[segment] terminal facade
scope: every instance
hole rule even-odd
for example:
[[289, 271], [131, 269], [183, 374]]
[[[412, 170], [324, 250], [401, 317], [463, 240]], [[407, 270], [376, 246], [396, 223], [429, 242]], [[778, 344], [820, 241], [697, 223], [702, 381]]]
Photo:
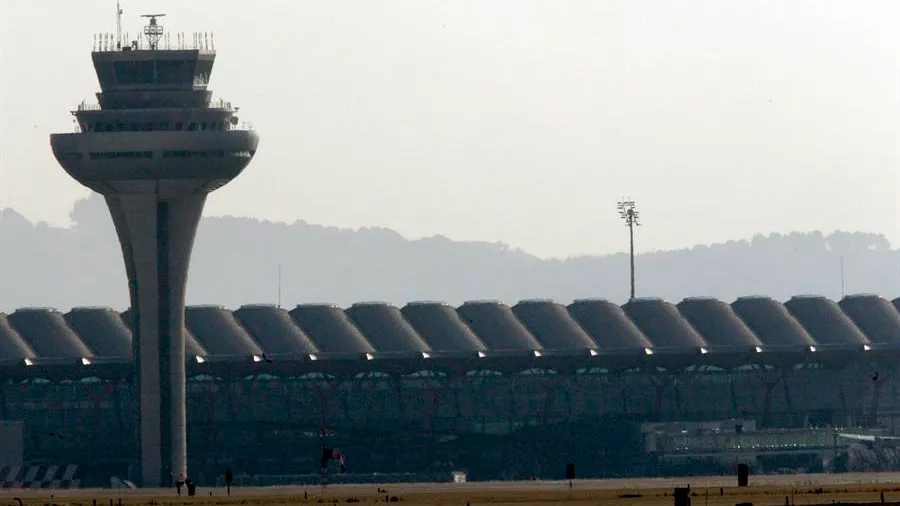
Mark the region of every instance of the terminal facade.
[[[900, 334], [900, 301], [862, 294], [837, 301], [802, 295], [783, 303], [764, 297], [740, 298], [732, 303], [697, 297], [674, 304], [656, 299], [636, 299], [621, 306], [604, 300], [581, 300], [568, 304], [533, 299], [510, 306], [491, 301], [474, 301], [455, 307], [436, 302], [418, 302], [399, 307], [383, 303], [361, 303], [345, 309], [325, 304], [304, 304], [288, 310], [268, 305], [247, 305], [234, 311], [214, 306], [188, 306], [185, 316], [188, 469], [194, 482], [211, 485], [226, 467], [263, 485], [267, 476], [316, 474], [322, 445], [342, 450], [350, 473], [436, 473], [465, 470], [470, 479], [563, 478], [566, 463], [575, 463], [580, 477], [726, 472], [736, 459], [749, 459], [763, 472], [783, 468], [840, 469], [848, 447], [835, 432], [892, 433], [900, 404], [896, 379]], [[133, 313], [101, 308], [77, 308], [65, 313], [43, 308], [25, 308], [0, 317], [0, 370], [5, 375], [0, 394], [3, 420], [23, 420], [25, 462], [34, 465], [80, 466], [85, 484], [128, 474], [136, 459], [137, 393], [131, 360]]]

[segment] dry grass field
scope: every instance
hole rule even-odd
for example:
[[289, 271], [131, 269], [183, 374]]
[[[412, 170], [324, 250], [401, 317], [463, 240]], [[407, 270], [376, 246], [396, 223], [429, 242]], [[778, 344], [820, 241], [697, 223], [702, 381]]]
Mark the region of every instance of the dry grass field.
[[744, 488], [736, 488], [733, 477], [698, 477], [675, 479], [578, 480], [570, 491], [568, 482], [501, 482], [454, 484], [405, 484], [385, 485], [386, 493], [378, 493], [378, 485], [344, 485], [320, 487], [233, 488], [230, 498], [222, 488], [209, 489], [199, 488], [197, 497], [176, 496], [174, 490], [152, 489], [128, 490], [5, 490], [0, 493], [0, 506], [18, 505], [17, 497], [27, 506], [169, 506], [283, 506], [327, 504], [350, 504], [365, 505], [382, 504], [386, 501], [409, 506], [492, 505], [531, 506], [542, 505], [565, 506], [640, 506], [673, 505], [673, 487], [690, 485], [692, 493], [692, 506], [731, 506], [745, 502], [760, 505], [784, 506], [786, 497], [790, 504], [801, 505], [852, 503], [861, 504], [879, 504], [883, 492], [886, 504], [900, 504], [900, 473], [796, 475], [751, 477], [751, 486]]

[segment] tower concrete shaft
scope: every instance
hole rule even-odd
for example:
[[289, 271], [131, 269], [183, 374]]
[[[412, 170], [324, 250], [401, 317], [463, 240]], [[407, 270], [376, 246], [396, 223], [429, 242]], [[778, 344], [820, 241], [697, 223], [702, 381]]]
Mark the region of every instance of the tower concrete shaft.
[[212, 103], [207, 85], [215, 57], [205, 37], [194, 36], [194, 47], [187, 47], [185, 36], [175, 37], [177, 48], [162, 47], [162, 28], [153, 15], [147, 31], [149, 43], [111, 44], [101, 36], [92, 57], [101, 88], [97, 106], [83, 104], [73, 113], [79, 126], [75, 133], [51, 135], [51, 145], [56, 159], [73, 179], [105, 196], [121, 245], [127, 273], [133, 318], [133, 358], [137, 371], [138, 415], [136, 471], [132, 476], [144, 486], [160, 486], [189, 477], [187, 466], [185, 395], [185, 292], [192, 246], [207, 194], [237, 177], [249, 163], [257, 150], [258, 136], [252, 130], [238, 128], [237, 109], [225, 102]]
[[185, 291], [191, 250], [205, 200], [205, 193], [166, 201], [149, 194], [124, 196], [111, 195], [106, 198], [121, 244], [129, 281], [130, 295], [135, 316], [133, 324], [135, 334], [133, 356], [138, 369], [137, 384], [139, 399], [138, 433], [141, 459], [141, 481], [146, 484], [164, 484], [172, 477], [182, 480], [187, 476], [185, 393], [186, 386], [184, 320]]

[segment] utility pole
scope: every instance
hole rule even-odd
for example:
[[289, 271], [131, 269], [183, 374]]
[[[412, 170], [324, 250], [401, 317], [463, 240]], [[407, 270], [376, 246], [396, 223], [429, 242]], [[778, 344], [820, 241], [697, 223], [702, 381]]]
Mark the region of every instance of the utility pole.
[[282, 306], [281, 302], [282, 290], [281, 264], [278, 262], [277, 269], [277, 307], [280, 309]]
[[844, 265], [844, 256], [842, 253], [840, 256], [840, 266], [841, 288], [841, 296], [842, 300], [845, 296]]
[[634, 226], [640, 226], [639, 217], [639, 213], [633, 200], [622, 200], [617, 203], [617, 207], [620, 217], [624, 220], [626, 225], [629, 229], [630, 255], [630, 300], [635, 299], [635, 273], [634, 250]]

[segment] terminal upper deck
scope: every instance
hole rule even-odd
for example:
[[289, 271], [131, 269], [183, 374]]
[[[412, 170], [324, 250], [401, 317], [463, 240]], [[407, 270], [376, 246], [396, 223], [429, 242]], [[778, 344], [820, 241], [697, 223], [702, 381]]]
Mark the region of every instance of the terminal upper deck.
[[[731, 304], [710, 299], [687, 299], [676, 305], [657, 300], [641, 300], [621, 306], [607, 302], [580, 300], [568, 305], [547, 301], [524, 301], [512, 307], [497, 301], [470, 302], [456, 309], [446, 304], [413, 302], [400, 309], [387, 303], [356, 304], [346, 310], [331, 304], [302, 304], [289, 311], [273, 305], [247, 305], [235, 311], [215, 306], [189, 306], [186, 310], [187, 331], [199, 344], [188, 349], [190, 363], [250, 363], [270, 360], [328, 369], [329, 365], [360, 361], [374, 367], [385, 361], [420, 367], [423, 359], [432, 358], [450, 367], [484, 359], [518, 360], [516, 367], [539, 367], [541, 359], [556, 366], [592, 361], [601, 366], [636, 367], [651, 361], [655, 367], [686, 367], [696, 363], [734, 368], [747, 364], [846, 360], [859, 353], [892, 355], [900, 350], [900, 298], [892, 302], [876, 295], [852, 295], [837, 303], [816, 297], [815, 304], [798, 305], [798, 298], [783, 304], [770, 298], [741, 298]], [[26, 308], [0, 317], [0, 350], [7, 350], [0, 363], [21, 364], [24, 358], [35, 364], [44, 359], [76, 363], [86, 357], [93, 363], [130, 361], [131, 339], [127, 316], [106, 308], [77, 308], [66, 314], [47, 308]]]

